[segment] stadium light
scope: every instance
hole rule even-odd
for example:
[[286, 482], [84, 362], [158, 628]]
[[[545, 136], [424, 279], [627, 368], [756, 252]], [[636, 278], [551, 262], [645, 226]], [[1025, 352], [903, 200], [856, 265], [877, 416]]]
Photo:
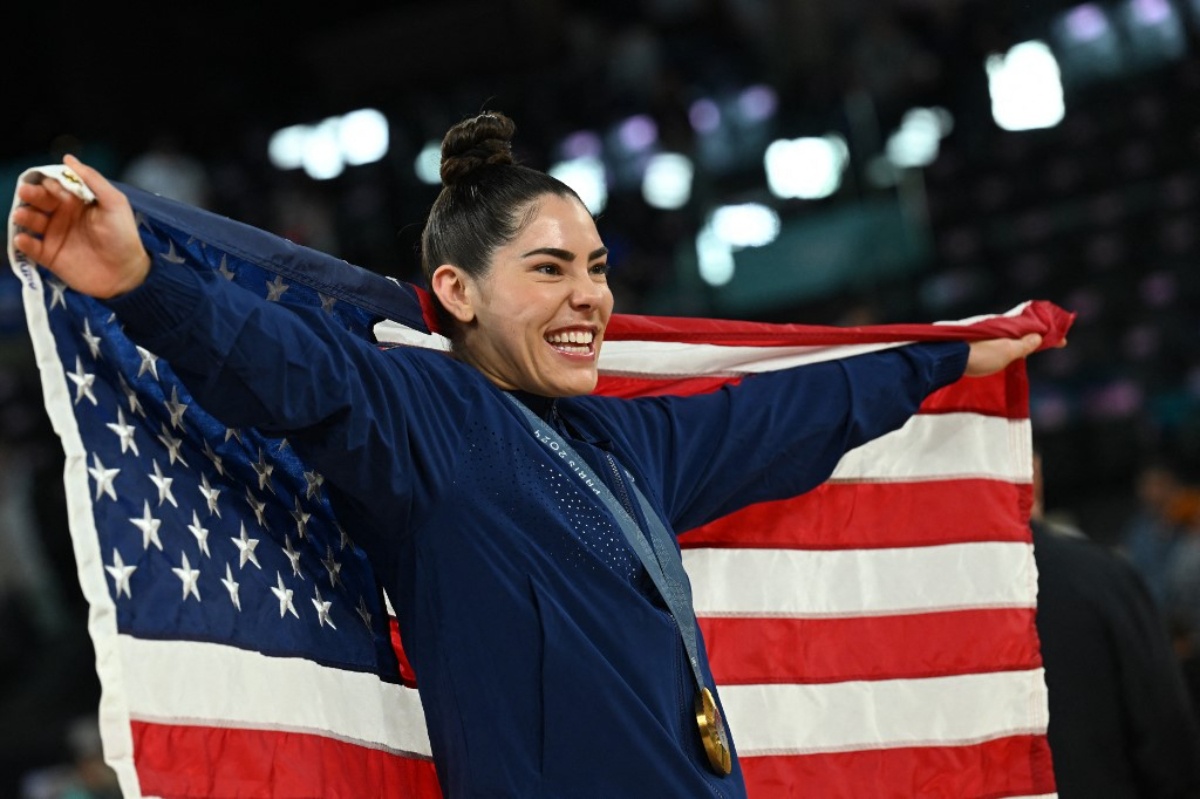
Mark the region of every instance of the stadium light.
[[1060, 68], [1049, 47], [1043, 41], [1033, 40], [1014, 45], [1005, 55], [989, 55], [984, 64], [988, 75], [993, 117], [997, 125], [1006, 130], [1015, 131], [1055, 127], [1066, 116]]

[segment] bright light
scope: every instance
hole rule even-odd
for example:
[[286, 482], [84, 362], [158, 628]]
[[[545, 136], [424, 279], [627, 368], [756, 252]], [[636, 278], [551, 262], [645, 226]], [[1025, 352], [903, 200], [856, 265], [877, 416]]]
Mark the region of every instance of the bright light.
[[560, 180], [574, 190], [592, 214], [599, 214], [607, 204], [608, 191], [604, 165], [600, 159], [593, 157], [582, 157], [557, 163], [548, 170], [548, 174]]
[[372, 109], [362, 109], [343, 116], [340, 120], [337, 133], [342, 154], [347, 164], [352, 166], [370, 163], [380, 160], [387, 154], [389, 142], [389, 127], [385, 116], [379, 111]]
[[435, 140], [430, 140], [424, 146], [414, 162], [414, 169], [419, 180], [428, 185], [441, 185], [440, 171], [441, 159], [441, 143]]
[[726, 285], [731, 281], [736, 269], [731, 246], [716, 235], [708, 225], [697, 234], [696, 245], [699, 273], [702, 279], [708, 284], [715, 287]]
[[304, 143], [304, 150], [302, 158], [304, 171], [311, 177], [317, 180], [331, 179], [341, 174], [345, 166], [345, 161], [339, 145], [337, 133], [340, 121], [336, 118], [329, 118], [309, 131]]
[[304, 125], [294, 125], [277, 131], [271, 136], [268, 146], [268, 155], [271, 162], [277, 169], [284, 170], [300, 168], [303, 162], [304, 143], [311, 127]]
[[624, 120], [617, 129], [617, 137], [622, 146], [631, 154], [643, 152], [652, 146], [658, 140], [658, 128], [653, 119], [647, 115], [635, 115]]
[[347, 165], [359, 165], [378, 161], [387, 153], [389, 141], [388, 124], [383, 114], [373, 109], [363, 109], [340, 116], [330, 117], [315, 125], [299, 124], [280, 129], [272, 135], [268, 144], [268, 157], [275, 167], [282, 170], [302, 168], [313, 178], [321, 180], [333, 178], [340, 174]]
[[986, 59], [985, 66], [988, 75], [993, 117], [1000, 128], [1013, 131], [1053, 127], [1061, 122], [1065, 115], [1065, 109], [1060, 68], [1049, 47], [1043, 42], [1034, 40], [1015, 45], [1004, 55], [991, 55]]
[[777, 211], [755, 202], [718, 207], [711, 215], [709, 226], [718, 239], [734, 248], [766, 246], [779, 236], [781, 221]]
[[935, 161], [939, 151], [940, 140], [952, 130], [953, 121], [949, 112], [941, 108], [913, 108], [905, 114], [899, 127], [889, 138], [886, 146], [887, 158], [894, 165], [902, 168], [927, 166]]
[[772, 193], [781, 198], [818, 199], [832, 195], [840, 187], [843, 172], [848, 161], [849, 152], [845, 141], [837, 134], [819, 138], [809, 137], [790, 140], [778, 140], [768, 145], [764, 160], [768, 183]]
[[654, 154], [649, 160], [643, 178], [642, 189], [643, 197], [650, 206], [666, 210], [673, 210], [683, 207], [690, 200], [694, 169], [691, 160], [684, 155], [673, 153]]
[[774, 89], [765, 85], [756, 85], [747, 88], [741, 92], [738, 98], [737, 106], [744, 120], [752, 122], [762, 122], [774, 116], [778, 107], [778, 97]]

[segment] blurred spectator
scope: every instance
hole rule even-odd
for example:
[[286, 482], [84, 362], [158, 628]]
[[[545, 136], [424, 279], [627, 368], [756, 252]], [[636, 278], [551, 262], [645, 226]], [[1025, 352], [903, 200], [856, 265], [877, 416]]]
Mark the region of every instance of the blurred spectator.
[[1137, 507], [1122, 532], [1121, 549], [1144, 580], [1159, 608], [1166, 608], [1170, 571], [1183, 537], [1185, 526], [1190, 518], [1196, 518], [1199, 507], [1196, 492], [1187, 488], [1174, 467], [1162, 461], [1153, 461], [1142, 466], [1136, 476]]
[[1048, 734], [1059, 797], [1063, 799], [1116, 799], [1146, 797], [1177, 799], [1200, 797], [1200, 730], [1164, 620], [1141, 578], [1126, 561], [1077, 531], [1047, 522], [1043, 509], [1040, 455], [1035, 455], [1034, 475], [1035, 498], [1031, 522], [1039, 588], [1037, 622], [1048, 692], [1049, 718]]

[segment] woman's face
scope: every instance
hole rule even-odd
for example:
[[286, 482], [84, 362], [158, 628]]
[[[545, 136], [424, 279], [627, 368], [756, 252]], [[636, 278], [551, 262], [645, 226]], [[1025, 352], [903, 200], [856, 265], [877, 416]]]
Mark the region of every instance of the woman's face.
[[467, 279], [467, 294], [475, 318], [464, 326], [462, 356], [503, 389], [518, 389], [548, 397], [572, 396], [592, 393], [598, 380], [597, 363], [605, 329], [612, 312], [613, 298], [607, 282], [607, 253], [589, 211], [575, 198], [546, 195], [537, 201], [535, 216], [514, 239], [494, 252], [489, 271], [481, 280]]

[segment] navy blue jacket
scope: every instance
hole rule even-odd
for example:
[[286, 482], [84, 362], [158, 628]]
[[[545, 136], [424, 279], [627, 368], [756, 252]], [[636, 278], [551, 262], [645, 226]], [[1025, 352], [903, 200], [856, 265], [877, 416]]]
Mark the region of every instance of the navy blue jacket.
[[[132, 339], [168, 361], [204, 408], [226, 424], [286, 436], [301, 457], [324, 475], [338, 519], [367, 553], [394, 606], [418, 683], [439, 779], [449, 797], [744, 797], [741, 769], [721, 778], [708, 768], [693, 716], [694, 683], [675, 624], [614, 520], [597, 498], [533, 437], [518, 411], [481, 373], [443, 353], [417, 348], [382, 348], [347, 334], [318, 311], [306, 312], [269, 303], [210, 273], [194, 271], [157, 258], [144, 286], [112, 302]], [[738, 385], [695, 397], [521, 399], [561, 431], [605, 479], [609, 452], [630, 472], [671, 530], [686, 531], [749, 504], [799, 494], [826, 480], [844, 452], [901, 426], [930, 392], [962, 376], [967, 345], [954, 342], [914, 346], [745, 379]]]

